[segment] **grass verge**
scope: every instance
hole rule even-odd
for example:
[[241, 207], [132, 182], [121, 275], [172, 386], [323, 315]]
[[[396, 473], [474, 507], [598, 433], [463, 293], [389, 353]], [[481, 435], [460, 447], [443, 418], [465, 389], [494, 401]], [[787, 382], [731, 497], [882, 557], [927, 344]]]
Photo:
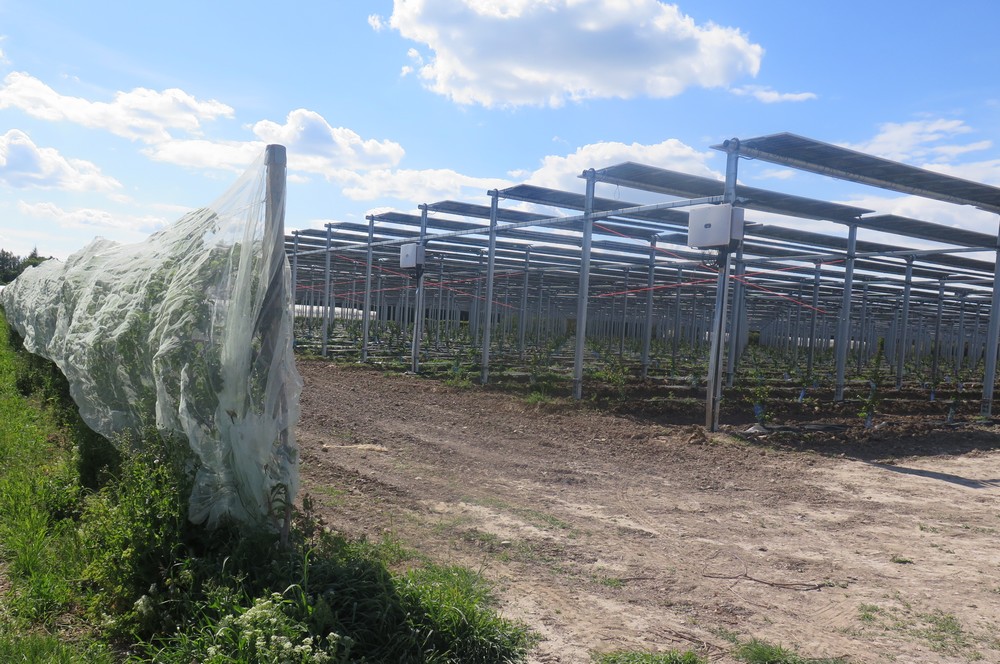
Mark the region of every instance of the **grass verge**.
[[0, 661], [107, 662], [521, 662], [536, 639], [525, 626], [499, 615], [490, 587], [480, 576], [460, 568], [438, 566], [417, 560], [393, 541], [350, 541], [324, 528], [313, 513], [307, 497], [297, 513], [289, 546], [280, 546], [277, 534], [226, 526], [210, 532], [187, 522], [186, 503], [194, 462], [183, 443], [150, 432], [108, 443], [80, 423], [60, 373], [46, 362], [22, 352], [5, 321], [0, 317], [0, 538]]

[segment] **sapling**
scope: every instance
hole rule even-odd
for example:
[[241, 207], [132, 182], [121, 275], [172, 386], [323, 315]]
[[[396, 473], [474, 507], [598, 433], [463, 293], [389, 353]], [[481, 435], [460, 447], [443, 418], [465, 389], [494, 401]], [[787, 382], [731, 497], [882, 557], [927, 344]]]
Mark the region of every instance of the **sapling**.
[[885, 375], [881, 368], [884, 358], [884, 349], [885, 339], [880, 337], [878, 341], [877, 350], [870, 365], [866, 376], [869, 384], [869, 391], [867, 396], [861, 397], [862, 405], [858, 415], [865, 419], [865, 430], [871, 429], [873, 425], [873, 418], [881, 398], [880, 392]]

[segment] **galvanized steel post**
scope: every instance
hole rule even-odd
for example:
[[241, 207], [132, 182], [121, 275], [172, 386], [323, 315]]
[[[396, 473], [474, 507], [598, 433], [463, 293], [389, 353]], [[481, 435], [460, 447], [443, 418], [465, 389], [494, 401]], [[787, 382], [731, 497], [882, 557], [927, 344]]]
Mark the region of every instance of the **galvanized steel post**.
[[525, 355], [525, 346], [527, 326], [528, 298], [529, 276], [529, 271], [531, 252], [531, 248], [527, 247], [525, 250], [523, 283], [522, 288], [522, 295], [520, 307], [518, 340], [519, 346], [519, 357], [523, 362]]
[[641, 369], [641, 377], [644, 379], [648, 377], [653, 320], [653, 291], [655, 276], [655, 263], [657, 239], [655, 235], [650, 238], [649, 257], [646, 288], [645, 315], [645, 321], [642, 342]]
[[1000, 232], [998, 232], [997, 247], [995, 258], [995, 266], [988, 329], [986, 337], [985, 361], [981, 415], [985, 417], [991, 417], [993, 395], [996, 376], [998, 348], [998, 342], [1000, 342]]
[[331, 286], [330, 267], [332, 236], [332, 224], [326, 224], [326, 243], [325, 254], [324, 285], [323, 316], [321, 328], [321, 355], [326, 358], [328, 354], [328, 331], [331, 312]]
[[368, 229], [368, 237], [366, 261], [366, 268], [365, 289], [363, 309], [361, 363], [367, 362], [368, 358], [368, 349], [370, 334], [371, 312], [371, 290], [373, 259], [373, 245], [375, 217], [369, 214], [367, 218], [369, 222]]
[[[717, 284], [715, 308], [710, 336], [710, 348], [706, 392], [706, 428], [713, 432], [718, 430], [721, 401], [724, 340], [730, 272], [730, 252], [728, 247], [718, 250], [718, 266], [719, 272]], [[725, 143], [727, 154], [727, 164], [723, 203], [733, 204], [736, 200], [739, 140], [733, 139]]]
[[586, 190], [584, 208], [583, 232], [581, 254], [581, 264], [578, 289], [576, 329], [576, 339], [574, 355], [573, 394], [575, 399], [580, 400], [582, 396], [583, 386], [583, 370], [586, 333], [590, 264], [593, 224], [592, 218], [596, 179], [596, 172], [592, 168], [583, 173], [586, 183]]
[[851, 224], [849, 229], [843, 289], [840, 315], [837, 328], [835, 345], [836, 361], [836, 377], [834, 401], [839, 402], [844, 400], [847, 357], [850, 344], [850, 329], [851, 307], [857, 236], [857, 225]]
[[[418, 261], [416, 268], [417, 278], [417, 284], [414, 299], [414, 319], [411, 349], [411, 373], [419, 373], [419, 359], [423, 332], [425, 312], [425, 266]], [[428, 210], [426, 205], [421, 205], [421, 222], [418, 247], [426, 248], [426, 234]]]
[[896, 380], [895, 385], [897, 390], [901, 389], [904, 372], [904, 365], [907, 355], [909, 315], [912, 281], [912, 275], [914, 256], [907, 257], [902, 305], [899, 328], [896, 337], [898, 345], [896, 349], [897, 364], [896, 369]]
[[483, 327], [481, 361], [481, 384], [487, 385], [489, 377], [489, 367], [492, 321], [493, 315], [493, 301], [496, 245], [497, 237], [498, 205], [499, 191], [492, 190], [487, 193], [491, 198], [489, 226], [489, 243], [488, 248], [485, 305], [485, 314], [483, 322]]

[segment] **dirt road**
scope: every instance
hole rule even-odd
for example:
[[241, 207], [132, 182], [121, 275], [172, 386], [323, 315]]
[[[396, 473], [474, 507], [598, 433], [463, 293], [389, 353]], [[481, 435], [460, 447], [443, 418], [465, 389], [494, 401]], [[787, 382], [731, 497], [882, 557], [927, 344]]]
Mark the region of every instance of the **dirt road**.
[[305, 381], [298, 438], [302, 451], [303, 491], [311, 495], [329, 526], [354, 535], [390, 533], [434, 560], [477, 568], [496, 583], [505, 615], [528, 622], [542, 637], [531, 662], [590, 662], [592, 653], [621, 649], [649, 650], [694, 649], [716, 661], [729, 663], [734, 641], [757, 638], [791, 647], [804, 657], [846, 657], [852, 662], [1000, 662], [1000, 428], [970, 425], [952, 429], [918, 417], [898, 418], [873, 435], [844, 427], [753, 436], [737, 435], [747, 427], [708, 436], [702, 428], [603, 414], [566, 404], [531, 406], [519, 399], [478, 388], [453, 388], [422, 378], [306, 360], [299, 367]]

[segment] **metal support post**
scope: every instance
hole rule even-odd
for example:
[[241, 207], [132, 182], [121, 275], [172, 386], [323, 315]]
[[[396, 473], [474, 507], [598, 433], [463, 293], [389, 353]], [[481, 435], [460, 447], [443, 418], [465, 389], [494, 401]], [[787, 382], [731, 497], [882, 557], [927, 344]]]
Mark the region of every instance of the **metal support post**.
[[619, 349], [619, 357], [622, 357], [624, 353], [625, 337], [628, 324], [628, 292], [630, 287], [629, 280], [630, 270], [627, 266], [624, 271], [624, 287], [623, 289], [621, 326], [620, 330]]
[[998, 232], [997, 247], [995, 259], [995, 268], [985, 351], [985, 362], [981, 411], [982, 417], [991, 417], [992, 402], [996, 376], [998, 348], [998, 343], [1000, 336], [1000, 232]]
[[328, 333], [331, 310], [331, 281], [330, 268], [332, 237], [332, 225], [327, 223], [326, 228], [325, 267], [324, 270], [324, 284], [323, 317], [321, 327], [321, 354], [324, 358], [328, 356]]
[[857, 225], [851, 224], [849, 228], [847, 251], [840, 316], [838, 322], [835, 345], [836, 361], [836, 377], [834, 401], [839, 402], [844, 400], [847, 360], [851, 337], [850, 331], [851, 306], [857, 235]]
[[728, 352], [726, 386], [730, 388], [734, 386], [738, 355], [741, 350], [741, 340], [745, 305], [744, 301], [745, 295], [745, 289], [742, 278], [745, 273], [745, 265], [743, 259], [743, 245], [742, 241], [738, 244], [735, 262], [735, 268], [736, 276], [733, 287], [733, 305]]
[[942, 352], [943, 346], [941, 342], [941, 334], [943, 311], [944, 298], [945, 278], [940, 278], [939, 283], [938, 296], [932, 353], [931, 381], [932, 391], [936, 391], [936, 387], [940, 381], [939, 371], [940, 363], [940, 356]]
[[497, 236], [498, 208], [498, 202], [499, 194], [497, 190], [492, 190], [487, 193], [491, 198], [489, 226], [489, 239], [487, 261], [486, 290], [485, 301], [485, 314], [483, 322], [481, 361], [481, 376], [480, 381], [482, 385], [487, 385], [489, 377], [489, 368], [493, 307], [494, 280]]
[[[411, 372], [415, 374], [420, 371], [420, 356], [425, 314], [425, 268], [424, 264], [418, 264], [416, 268], [417, 285], [414, 300], [414, 319], [411, 349]], [[421, 224], [419, 238], [419, 246], [426, 248], [426, 234], [428, 210], [426, 205], [421, 205]]]
[[[299, 236], [299, 231], [292, 231], [293, 239], [293, 248], [291, 266], [291, 277], [290, 282], [292, 291], [293, 311], [293, 322], [295, 317], [298, 316], [298, 258]], [[293, 326], [293, 335], [294, 333], [294, 324]]]
[[898, 344], [896, 351], [897, 360], [895, 385], [898, 391], [902, 388], [905, 361], [907, 353], [908, 337], [907, 333], [908, 327], [914, 256], [907, 256], [902, 307], [899, 328], [896, 337]]
[[815, 355], [815, 349], [817, 341], [817, 323], [821, 269], [821, 264], [818, 260], [815, 264], [813, 291], [811, 303], [812, 308], [809, 331], [808, 349], [806, 376], [812, 381]]
[[531, 251], [531, 247], [525, 249], [523, 284], [519, 318], [518, 342], [519, 344], [519, 356], [522, 362], [525, 356], [525, 350], [527, 326], [529, 271]]
[[642, 342], [641, 369], [641, 377], [644, 379], [648, 377], [653, 320], [653, 291], [655, 275], [655, 263], [657, 239], [654, 235], [650, 240], [649, 257], [646, 288], [645, 321]]
[[367, 217], [369, 222], [368, 231], [368, 240], [366, 266], [365, 291], [363, 309], [361, 362], [364, 363], [368, 361], [368, 350], [370, 334], [371, 312], [371, 290], [373, 259], [373, 248], [374, 228], [375, 218], [372, 214]]
[[591, 251], [593, 224], [592, 218], [596, 179], [596, 172], [592, 168], [582, 174], [586, 181], [586, 191], [584, 205], [583, 235], [581, 253], [581, 264], [578, 288], [576, 331], [574, 358], [573, 391], [574, 398], [578, 400], [582, 399], [583, 385], [583, 370], [586, 333]]
[[[706, 428], [713, 432], [718, 430], [722, 388], [723, 352], [725, 345], [725, 328], [730, 270], [730, 254], [728, 247], [718, 251], [719, 272], [716, 293], [715, 308], [710, 336], [710, 348], [706, 392]], [[739, 141], [734, 139], [727, 143], [727, 162], [724, 195], [724, 203], [735, 204], [739, 153]]]
[[435, 349], [439, 351], [440, 347], [441, 332], [443, 313], [444, 276], [444, 256], [442, 253], [439, 257], [439, 268], [436, 303], [435, 326]]
[[679, 343], [681, 335], [681, 292], [683, 277], [683, 268], [677, 267], [677, 283], [675, 291], [675, 303], [672, 340], [672, 371], [676, 371], [679, 351]]

